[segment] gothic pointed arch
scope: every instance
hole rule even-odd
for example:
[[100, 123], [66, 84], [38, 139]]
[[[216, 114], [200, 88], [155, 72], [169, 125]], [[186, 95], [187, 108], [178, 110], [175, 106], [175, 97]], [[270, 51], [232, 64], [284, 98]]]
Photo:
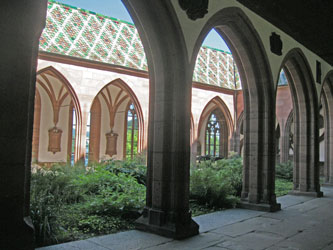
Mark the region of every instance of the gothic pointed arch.
[[294, 140], [294, 187], [293, 192], [297, 194], [302, 193], [312, 194], [315, 196], [321, 196], [319, 180], [319, 168], [318, 164], [319, 160], [319, 136], [318, 129], [319, 111], [317, 93], [313, 77], [308, 61], [300, 48], [295, 48], [287, 53], [281, 65], [286, 75], [290, 88], [292, 98], [293, 106]]
[[329, 71], [323, 82], [321, 93], [321, 102], [323, 107], [324, 115], [324, 127], [325, 131], [324, 136], [324, 142], [325, 148], [324, 155], [324, 168], [325, 184], [333, 185], [333, 145], [333, 89], [333, 71]]
[[138, 150], [138, 146], [139, 142], [138, 139], [139, 135], [138, 116], [137, 112], [132, 100], [129, 100], [127, 106], [125, 110], [125, 117], [124, 122], [125, 120], [124, 129], [124, 150], [123, 148], [124, 159], [128, 159], [132, 160], [139, 151]]
[[278, 210], [280, 207], [276, 204], [274, 168], [275, 164], [275, 100], [275, 91], [269, 62], [262, 42], [252, 23], [246, 15], [240, 8], [234, 7], [230, 7], [222, 10], [213, 15], [207, 22], [201, 32], [195, 46], [190, 65], [194, 67], [197, 54], [202, 43], [209, 31], [213, 28], [221, 35], [227, 44], [231, 51], [239, 71], [244, 97], [244, 134], [243, 185], [242, 198], [244, 206], [255, 208], [259, 202], [266, 204], [268, 210]]
[[[229, 141], [233, 133], [233, 122], [232, 117], [229, 110], [227, 106], [224, 102], [220, 97], [216, 96], [207, 103], [201, 114], [198, 127], [198, 136], [199, 140], [203, 146], [204, 154], [207, 154], [215, 156], [219, 156], [227, 158], [228, 154], [229, 145]], [[210, 147], [207, 145], [211, 145], [213, 150], [211, 153]], [[214, 150], [217, 148], [217, 142], [219, 150]]]
[[[100, 161], [100, 156], [104, 154], [104, 152], [100, 150], [104, 140], [111, 140], [104, 142], [106, 145], [105, 154], [110, 156], [117, 155], [121, 158], [125, 157], [126, 134], [127, 123], [126, 119], [128, 110], [131, 104], [133, 104], [133, 110], [135, 110], [135, 116], [137, 120], [138, 134], [136, 139], [135, 152], [141, 152], [143, 148], [144, 128], [144, 122], [142, 109], [137, 97], [133, 91], [122, 79], [118, 78], [105, 85], [98, 93], [94, 99], [90, 111], [90, 127], [89, 150], [89, 161]], [[117, 152], [118, 144], [123, 145], [122, 154]], [[104, 123], [108, 124], [105, 131], [101, 132], [102, 127]], [[107, 116], [103, 115], [103, 107], [106, 107], [108, 115]], [[106, 139], [104, 137], [101, 133], [107, 132]], [[119, 118], [121, 113], [124, 118]], [[121, 138], [118, 143], [118, 136]], [[113, 145], [109, 144], [112, 141]], [[123, 124], [121, 126], [116, 124]], [[113, 148], [107, 148], [108, 146]]]
[[[37, 86], [44, 90], [49, 98], [51, 104], [53, 116], [53, 121], [54, 131], [51, 131], [52, 132], [62, 131], [62, 129], [67, 131], [67, 142], [66, 161], [73, 157], [72, 161], [75, 162], [82, 158], [83, 153], [80, 146], [82, 141], [80, 141], [82, 130], [82, 116], [80, 103], [78, 97], [69, 81], [58, 70], [51, 66], [38, 70], [36, 78]], [[58, 130], [57, 125], [61, 118], [60, 115], [60, 110], [68, 105], [64, 105], [65, 102], [69, 102], [69, 106], [73, 110], [68, 110], [69, 116], [69, 121], [73, 119], [73, 114], [75, 117], [75, 129], [71, 130], [72, 126], [67, 127], [67, 124], [62, 128]], [[61, 148], [55, 149], [51, 147], [49, 141], [49, 150], [53, 151], [54, 154], [59, 151], [61, 151]], [[52, 81], [56, 81], [61, 87], [57, 91], [56, 84]], [[50, 130], [48, 135], [50, 136]], [[72, 153], [72, 147], [74, 150]], [[66, 139], [64, 137], [62, 140]], [[72, 139], [75, 138], [75, 141]]]

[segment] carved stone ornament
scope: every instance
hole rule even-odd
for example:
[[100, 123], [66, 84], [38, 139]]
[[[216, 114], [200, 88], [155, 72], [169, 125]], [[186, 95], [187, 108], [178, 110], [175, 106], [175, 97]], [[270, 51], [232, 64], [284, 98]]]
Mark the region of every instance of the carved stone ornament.
[[62, 130], [56, 127], [54, 127], [48, 130], [49, 137], [49, 140], [48, 151], [53, 153], [54, 154], [61, 151], [61, 140]]
[[111, 132], [106, 134], [106, 150], [105, 154], [109, 155], [111, 157], [117, 154], [117, 142], [118, 134], [115, 133], [111, 131]]
[[179, 0], [179, 4], [181, 8], [185, 11], [186, 11], [187, 16], [192, 20], [195, 20], [199, 18], [203, 18], [205, 14], [209, 13], [208, 12], [208, 8], [209, 0]]
[[277, 55], [281, 56], [282, 54], [282, 49], [283, 45], [280, 35], [278, 35], [274, 32], [273, 31], [270, 37], [270, 46], [271, 52]]

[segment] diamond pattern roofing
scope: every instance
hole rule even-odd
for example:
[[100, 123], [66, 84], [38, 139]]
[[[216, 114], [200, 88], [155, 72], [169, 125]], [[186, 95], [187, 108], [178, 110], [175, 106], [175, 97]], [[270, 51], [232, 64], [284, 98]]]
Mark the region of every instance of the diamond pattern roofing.
[[[105, 63], [117, 65], [139, 70], [148, 71], [148, 66], [143, 47], [137, 30], [133, 24], [101, 15], [85, 10], [49, 0], [47, 14], [46, 25], [40, 39], [40, 51], [81, 58]], [[239, 75], [231, 54], [223, 51], [206, 47], [201, 47], [198, 56], [193, 76], [193, 81], [205, 83], [231, 89], [240, 89], [240, 84]]]

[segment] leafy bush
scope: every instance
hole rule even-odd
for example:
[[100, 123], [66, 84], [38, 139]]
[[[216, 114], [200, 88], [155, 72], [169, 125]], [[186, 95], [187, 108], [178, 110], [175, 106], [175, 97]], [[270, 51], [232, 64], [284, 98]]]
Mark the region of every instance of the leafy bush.
[[61, 208], [63, 203], [73, 203], [79, 201], [82, 197], [79, 192], [71, 183], [72, 177], [83, 171], [81, 168], [70, 169], [70, 168], [66, 169], [60, 166], [55, 166], [48, 170], [42, 169], [38, 169], [31, 175], [31, 182], [30, 213], [35, 229], [36, 242], [38, 245], [45, 244], [50, 244], [58, 242], [58, 237], [60, 234], [60, 226], [57, 221], [57, 217]]
[[291, 161], [286, 162], [288, 163], [280, 163], [276, 165], [276, 170], [275, 168], [276, 173], [276, 177], [279, 178], [291, 181], [293, 180], [293, 162]]
[[129, 215], [133, 212], [137, 215], [137, 211], [143, 208], [145, 199], [145, 186], [138, 183], [134, 177], [121, 173], [115, 174], [102, 167], [99, 167], [83, 175], [79, 175], [73, 182], [81, 191], [85, 196], [85, 202], [80, 207], [81, 211], [86, 214], [112, 215], [117, 214], [123, 215], [125, 214]]
[[287, 194], [292, 190], [293, 186], [293, 182], [288, 180], [284, 179], [277, 178], [275, 181], [275, 192], [277, 197], [282, 196]]
[[60, 166], [55, 166], [49, 169], [38, 169], [32, 173], [31, 184], [31, 217], [36, 230], [36, 245], [40, 246], [73, 240], [85, 238], [89, 236], [115, 232], [120, 230], [132, 228], [132, 223], [139, 215], [138, 211], [142, 209], [144, 205], [145, 195], [145, 186], [139, 183], [132, 175], [132, 173], [123, 171], [110, 171], [107, 166], [100, 164], [86, 170], [82, 167]]
[[239, 196], [242, 188], [242, 158], [234, 156], [236, 157], [229, 159], [224, 159], [213, 162], [211, 161], [203, 161], [198, 166], [194, 166], [191, 168], [190, 187], [190, 197], [196, 200], [200, 204], [205, 204], [209, 207], [225, 208], [226, 207], [233, 207], [240, 200], [235, 196]]
[[124, 161], [116, 160], [109, 160], [102, 163], [102, 166], [104, 166], [106, 170], [107, 170], [116, 174], [120, 173], [124, 173], [124, 174], [133, 176], [138, 182], [140, 184], [146, 185], [146, 173], [147, 167], [141, 163], [141, 162], [141, 158], [140, 160], [138, 160], [140, 163], [138, 163], [136, 158], [133, 160], [128, 160]]
[[62, 210], [62, 215], [58, 219], [59, 223], [62, 227], [65, 233], [66, 237], [61, 240], [64, 241], [84, 239], [88, 237], [92, 237], [97, 235], [114, 233], [121, 230], [132, 229], [131, 221], [123, 219], [118, 216], [109, 216], [93, 214], [88, 214], [82, 213], [81, 204], [76, 204], [71, 206], [64, 206]]

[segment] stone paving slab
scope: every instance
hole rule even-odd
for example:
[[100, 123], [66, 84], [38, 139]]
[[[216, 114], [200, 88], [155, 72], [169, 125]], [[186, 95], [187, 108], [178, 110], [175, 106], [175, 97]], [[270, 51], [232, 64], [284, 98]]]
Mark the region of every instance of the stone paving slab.
[[284, 238], [288, 238], [293, 236], [305, 230], [306, 228], [305, 226], [301, 225], [298, 224], [292, 221], [281, 221], [281, 222], [270, 226], [264, 229], [258, 228], [254, 231], [259, 232], [263, 231], [265, 232], [274, 234]]
[[213, 233], [203, 233], [196, 236], [186, 239], [180, 241], [176, 240], [161, 245], [148, 248], [150, 250], [158, 249], [165, 250], [171, 250], [169, 249], [178, 250], [186, 250], [199, 249], [203, 249], [217, 245], [217, 244], [231, 238], [225, 236], [221, 236]]
[[265, 212], [255, 211], [243, 209], [239, 209], [235, 208], [236, 209], [231, 209], [217, 212], [203, 215], [192, 218], [200, 225], [199, 229], [200, 233], [210, 231], [223, 226], [231, 224], [251, 218], [264, 214], [265, 214]]
[[254, 217], [256, 218], [251, 218], [247, 220], [236, 223], [230, 225], [224, 226], [212, 231], [214, 233], [226, 235], [231, 237], [235, 237], [243, 235], [254, 231], [258, 229], [260, 229], [263, 231], [267, 228], [271, 227], [270, 226], [281, 222], [281, 220], [274, 219], [270, 218], [260, 217]]
[[333, 250], [333, 242], [331, 242], [331, 243], [322, 249], [323, 250]]
[[109, 247], [111, 249], [123, 250], [134, 249], [146, 249], [153, 246], [157, 246], [168, 242], [173, 241], [172, 239], [163, 237], [158, 235], [147, 233], [140, 231], [133, 230], [125, 232], [103, 236], [95, 237], [88, 240], [105, 247]]
[[324, 205], [328, 205], [326, 204], [331, 200], [327, 200], [320, 198], [315, 198], [317, 199], [313, 199], [306, 202], [306, 205], [304, 205], [304, 203], [294, 205], [294, 206], [288, 208], [288, 212], [290, 210], [296, 210], [300, 212], [301, 213], [306, 213], [310, 211], [318, 208]]
[[[329, 236], [317, 231], [315, 233], [312, 229], [308, 231], [304, 231], [294, 236], [284, 240], [274, 245], [275, 249], [279, 249], [288, 247], [292, 247], [296, 249], [305, 250], [311, 250], [322, 249], [328, 245], [332, 239], [332, 235]], [[267, 249], [271, 250], [271, 247]]]
[[237, 237], [229, 241], [222, 242], [222, 243], [217, 246], [220, 246], [232, 249], [236, 248], [243, 249], [260, 250], [265, 249], [283, 240], [284, 238], [279, 236], [279, 235], [274, 234], [265, 232], [250, 232], [250, 233]]
[[37, 249], [40, 250], [93, 250], [91, 249], [98, 250], [107, 250], [112, 248], [108, 248], [101, 246], [100, 245], [90, 241], [91, 240], [80, 240], [82, 241], [77, 241], [66, 243], [55, 245], [39, 248]]
[[204, 250], [230, 250], [227, 248], [217, 246], [213, 246], [213, 247], [204, 248]]
[[303, 203], [308, 201], [314, 199], [313, 197], [304, 196], [286, 195], [277, 198], [277, 202], [281, 204], [281, 209], [285, 209], [291, 206], [293, 206], [297, 204]]

